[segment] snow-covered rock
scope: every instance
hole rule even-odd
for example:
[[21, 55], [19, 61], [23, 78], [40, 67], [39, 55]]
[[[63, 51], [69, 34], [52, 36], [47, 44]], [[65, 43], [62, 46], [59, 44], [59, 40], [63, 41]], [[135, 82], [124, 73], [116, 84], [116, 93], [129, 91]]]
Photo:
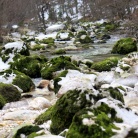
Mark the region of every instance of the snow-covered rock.
[[96, 75], [92, 74], [84, 74], [76, 70], [69, 70], [67, 75], [65, 76], [67, 77], [62, 77], [62, 80], [57, 83], [60, 85], [61, 85], [61, 87], [58, 92], [58, 95], [62, 95], [67, 92], [67, 91], [76, 89], [80, 90], [93, 89], [94, 81], [96, 77]]

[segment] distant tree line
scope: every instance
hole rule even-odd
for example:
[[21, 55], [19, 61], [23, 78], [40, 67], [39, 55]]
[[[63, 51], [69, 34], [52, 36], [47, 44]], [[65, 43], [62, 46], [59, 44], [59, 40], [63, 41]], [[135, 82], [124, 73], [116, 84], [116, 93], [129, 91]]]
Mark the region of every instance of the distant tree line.
[[[3, 25], [7, 25], [7, 30], [10, 29], [13, 24], [18, 24], [29, 23], [31, 18], [31, 24], [33, 27], [37, 27], [41, 24], [43, 29], [46, 29], [46, 22], [49, 21], [53, 22], [58, 21], [62, 21], [66, 20], [70, 21], [72, 17], [78, 17], [80, 13], [81, 14], [83, 18], [84, 21], [91, 20], [98, 20], [102, 18], [104, 18], [112, 20], [122, 20], [127, 19], [131, 20], [134, 24], [137, 23], [138, 13], [138, 0], [86, 0], [52, 0], [54, 1], [48, 0], [0, 0], [0, 28], [1, 26], [0, 34], [2, 34], [2, 27]], [[47, 17], [45, 16], [48, 15]]]

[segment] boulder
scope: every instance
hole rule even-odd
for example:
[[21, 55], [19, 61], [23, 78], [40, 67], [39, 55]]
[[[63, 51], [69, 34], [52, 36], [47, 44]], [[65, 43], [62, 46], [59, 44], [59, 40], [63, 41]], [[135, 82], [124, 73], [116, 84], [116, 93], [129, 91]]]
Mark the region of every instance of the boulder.
[[16, 87], [11, 84], [8, 84], [0, 83], [0, 95], [4, 98], [6, 102], [10, 102], [17, 101], [21, 98], [21, 94]]
[[11, 69], [7, 70], [6, 70], [2, 72], [0, 72], [0, 82], [2, 82], [15, 85], [16, 86], [22, 91], [24, 92], [28, 92], [34, 89], [35, 87], [34, 83], [33, 82], [30, 77], [26, 75], [23, 73], [19, 72], [15, 70], [9, 70]]
[[132, 38], [124, 38], [119, 40], [118, 40], [114, 46], [111, 52], [117, 54], [115, 53], [122, 54], [127, 54], [134, 51], [137, 51], [137, 44], [136, 39]]
[[11, 69], [20, 71], [21, 72], [27, 75], [32, 78], [36, 78], [41, 77], [41, 75], [40, 71], [42, 67], [42, 64], [47, 62], [47, 58], [46, 58], [43, 56], [27, 56], [18, 55], [14, 58], [14, 62], [12, 63], [11, 64]]
[[41, 89], [48, 87], [49, 84], [50, 86], [50, 81], [48, 80], [41, 80], [38, 86], [36, 87], [39, 88], [43, 88]]
[[105, 71], [110, 71], [111, 69], [112, 68], [117, 66], [119, 58], [117, 57], [112, 57], [105, 59], [102, 61], [96, 62], [92, 64], [91, 68], [100, 72]]
[[54, 73], [57, 71], [64, 69], [70, 69], [79, 70], [79, 69], [76, 65], [71, 62], [71, 58], [66, 56], [59, 56], [61, 57], [56, 57], [50, 60], [50, 61], [43, 65], [41, 72], [41, 75], [43, 79], [47, 79], [50, 80], [54, 78]]

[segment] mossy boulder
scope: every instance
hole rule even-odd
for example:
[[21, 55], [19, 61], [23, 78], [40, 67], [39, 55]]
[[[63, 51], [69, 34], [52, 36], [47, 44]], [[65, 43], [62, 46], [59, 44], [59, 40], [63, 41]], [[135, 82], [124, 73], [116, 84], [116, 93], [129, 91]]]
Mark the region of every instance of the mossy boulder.
[[[92, 105], [97, 101], [102, 98], [100, 95], [94, 96], [96, 95], [92, 92], [94, 91], [85, 90], [87, 91], [75, 90], [70, 90], [59, 99], [53, 107], [52, 109], [48, 110], [36, 120], [36, 123], [42, 123], [48, 119], [48, 120], [51, 119], [52, 123], [50, 127], [50, 131], [54, 134], [58, 134], [64, 130], [64, 129], [69, 128], [70, 125], [72, 121], [74, 115], [79, 111], [84, 108], [88, 107]], [[86, 96], [87, 95], [90, 99], [87, 99]]]
[[33, 51], [41, 50], [45, 50], [45, 46], [40, 44], [38, 44], [34, 45], [31, 49]]
[[19, 88], [23, 90], [23, 92], [28, 92], [35, 88], [35, 86], [33, 82], [29, 76], [25, 75], [25, 74], [20, 72], [16, 70], [12, 70], [8, 69], [10, 70], [5, 70], [4, 72], [0, 72], [0, 76], [1, 74], [5, 79], [9, 80], [7, 79], [10, 79], [11, 76], [13, 80], [12, 79], [11, 84], [18, 86]]
[[39, 42], [41, 43], [48, 44], [54, 44], [54, 42], [55, 40], [51, 37], [43, 39]]
[[31, 55], [30, 54], [29, 49], [26, 43], [25, 43], [21, 41], [17, 41], [17, 42], [8, 43], [5, 45], [4, 46], [2, 49], [2, 54], [9, 55], [10, 54], [14, 54], [12, 53], [16, 54], [19, 54], [27, 56]]
[[20, 42], [16, 42], [8, 43], [4, 46], [2, 48], [0, 53], [0, 57], [1, 57], [3, 62], [6, 62], [10, 59], [9, 63], [11, 60], [11, 58], [15, 57], [17, 54], [28, 56], [30, 55], [29, 49], [27, 45], [25, 43], [18, 41]]
[[70, 31], [64, 30], [62, 30], [58, 32], [56, 36], [56, 39], [62, 41], [67, 41], [72, 40], [70, 39], [74, 36], [72, 32]]
[[59, 50], [55, 50], [55, 51], [51, 53], [54, 55], [58, 54], [56, 55], [65, 54], [66, 54], [66, 50], [64, 49], [57, 49]]
[[12, 63], [11, 64], [11, 69], [15, 70], [19, 70], [18, 71], [23, 73], [32, 78], [36, 78], [41, 76], [40, 69], [41, 71], [42, 64], [47, 62], [47, 58], [46, 58], [42, 56], [24, 56], [18, 55], [14, 58], [14, 62]]
[[103, 71], [110, 71], [111, 69], [112, 68], [117, 66], [119, 58], [117, 57], [112, 57], [105, 59], [102, 61], [97, 62], [93, 63], [93, 66], [92, 64], [91, 68], [100, 72]]
[[75, 42], [79, 42], [78, 41], [83, 44], [88, 43], [93, 43], [93, 41], [90, 37], [86, 31], [83, 30], [78, 32], [77, 33]]
[[11, 84], [8, 84], [0, 83], [0, 95], [5, 99], [6, 103], [8, 102], [12, 102], [20, 100], [21, 96], [21, 94], [16, 87]]
[[92, 39], [87, 35], [82, 35], [79, 39], [79, 40], [82, 44], [87, 43], [93, 43]]
[[[88, 138], [92, 137], [93, 138], [97, 138], [101, 137], [108, 138], [116, 134], [113, 130], [113, 129], [118, 130], [120, 129], [114, 125], [114, 122], [118, 122], [118, 117], [117, 119], [116, 117], [116, 113], [115, 109], [111, 108], [106, 104], [102, 103], [101, 106], [98, 107], [93, 109], [87, 108], [89, 109], [83, 109], [76, 113], [71, 124], [67, 133], [66, 138], [85, 138], [83, 137]], [[120, 123], [121, 121], [121, 120], [119, 121]], [[110, 117], [109, 115], [110, 113]]]
[[[20, 138], [20, 136], [21, 134], [24, 134], [25, 136], [29, 136], [30, 138], [33, 138], [31, 135], [32, 133], [37, 132], [43, 129], [38, 126], [33, 126], [33, 125], [26, 125], [26, 126], [24, 126], [17, 130], [16, 134], [14, 135], [13, 138]], [[29, 135], [30, 135], [30, 136]], [[36, 136], [36, 135], [35, 135]]]
[[35, 123], [38, 125], [42, 124], [47, 121], [51, 119], [52, 111], [53, 113], [54, 106], [52, 106], [45, 111], [45, 112], [40, 115], [35, 119]]
[[115, 53], [122, 54], [127, 54], [134, 51], [137, 51], [137, 44], [135, 39], [133, 38], [124, 38], [119, 40], [118, 40], [114, 46], [111, 52], [117, 54]]
[[61, 57], [56, 57], [52, 59], [44, 65], [43, 66], [41, 72], [41, 74], [42, 78], [51, 80], [51, 79], [55, 78], [54, 77], [53, 73], [62, 69], [70, 69], [79, 70], [79, 68], [71, 62], [71, 58], [66, 56], [59, 56]]

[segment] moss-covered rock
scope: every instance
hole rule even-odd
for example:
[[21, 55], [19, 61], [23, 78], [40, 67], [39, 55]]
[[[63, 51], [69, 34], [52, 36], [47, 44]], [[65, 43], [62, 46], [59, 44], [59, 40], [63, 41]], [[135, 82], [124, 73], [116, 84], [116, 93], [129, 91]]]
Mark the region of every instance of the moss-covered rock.
[[37, 44], [35, 45], [30, 49], [34, 51], [41, 50], [45, 50], [45, 46], [43, 45]]
[[[28, 125], [26, 126], [21, 127], [23, 128], [18, 129], [16, 133], [13, 137], [14, 138], [20, 138], [20, 135], [23, 134], [27, 136], [34, 132], [38, 132], [38, 131], [43, 129], [38, 126]], [[30, 135], [30, 137], [31, 137], [31, 136]]]
[[41, 74], [42, 78], [47, 79], [53, 79], [54, 75], [53, 77], [53, 73], [62, 69], [70, 69], [79, 70], [79, 68], [71, 62], [71, 58], [66, 56], [59, 56], [61, 57], [57, 57], [52, 59], [42, 67]]
[[[118, 122], [116, 118], [116, 111], [112, 108], [105, 104], [103, 104], [97, 108], [91, 109], [84, 109], [75, 114], [75, 115], [67, 133], [66, 137], [69, 138], [76, 138], [76, 137], [80, 138], [84, 138], [84, 137], [88, 138], [92, 137], [93, 138], [97, 138], [101, 137], [108, 138], [114, 135], [116, 133], [112, 130], [114, 129], [118, 130], [119, 128], [114, 125], [114, 122]], [[110, 114], [111, 116], [108, 115]]]
[[2, 48], [0, 53], [0, 57], [1, 57], [3, 62], [5, 62], [9, 60], [9, 58], [11, 62], [11, 58], [15, 57], [17, 54], [26, 55], [24, 56], [29, 56], [30, 54], [28, 46], [24, 43], [22, 42], [12, 42], [14, 43], [9, 43], [7, 44], [3, 47]]
[[28, 92], [34, 89], [35, 87], [34, 83], [33, 82], [30, 77], [26, 75], [23, 73], [21, 73], [17, 71], [15, 71], [15, 75], [16, 74], [18, 75], [14, 78], [16, 79], [13, 79], [12, 85], [13, 84], [17, 86], [21, 89], [24, 91], [22, 92]]
[[42, 66], [42, 64], [47, 62], [47, 59], [42, 56], [43, 57], [39, 56], [23, 56], [19, 55], [14, 58], [14, 62], [12, 63], [11, 64], [11, 69], [15, 70], [19, 70], [18, 71], [23, 73], [33, 78], [40, 77], [41, 75], [40, 71]]
[[[93, 92], [92, 91], [70, 90], [59, 99], [53, 107], [51, 111], [51, 109], [46, 111], [43, 115], [38, 118], [36, 122], [41, 123], [50, 119], [51, 119], [52, 123], [50, 127], [51, 132], [55, 134], [59, 134], [61, 132], [65, 129], [69, 127], [72, 121], [73, 116], [80, 110], [82, 109], [90, 106], [95, 102], [102, 98], [100, 95], [95, 96]], [[85, 98], [88, 96], [90, 99]]]
[[0, 95], [4, 98], [6, 102], [10, 102], [17, 101], [21, 98], [21, 94], [16, 87], [11, 84], [8, 84], [0, 83]]
[[13, 54], [19, 54], [27, 56], [31, 55], [30, 54], [29, 49], [27, 44], [19, 41], [20, 42], [16, 42], [8, 43], [2, 48], [2, 54], [5, 55], [3, 54], [7, 55], [15, 53]]
[[52, 107], [48, 108], [48, 110], [47, 110], [36, 118], [35, 121], [36, 124], [38, 125], [42, 124], [47, 121], [51, 119], [52, 111], [53, 113], [54, 106], [50, 106]]
[[77, 38], [79, 38], [83, 35], [87, 35], [89, 34], [85, 31], [84, 30], [77, 32]]
[[72, 40], [70, 39], [74, 36], [72, 32], [70, 31], [64, 30], [62, 30], [58, 32], [56, 36], [56, 39], [62, 41], [67, 41]]
[[87, 35], [82, 35], [79, 39], [79, 40], [82, 44], [87, 43], [93, 43], [92, 39]]
[[93, 69], [101, 72], [102, 71], [110, 71], [111, 69], [112, 68], [117, 66], [119, 58], [117, 57], [112, 57], [105, 59], [105, 60], [93, 63], [94, 64], [90, 67]]
[[113, 48], [111, 52], [114, 53], [123, 54], [127, 54], [134, 51], [137, 51], [137, 47], [136, 40], [133, 38], [122, 38], [124, 39], [119, 39], [121, 40], [117, 41]]
[[33, 82], [30, 77], [26, 75], [23, 73], [19, 72], [16, 70], [12, 70], [8, 69], [10, 70], [5, 70], [4, 72], [0, 72], [0, 76], [1, 74], [5, 79], [9, 80], [7, 79], [10, 79], [10, 76], [13, 76], [11, 84], [18, 86], [19, 88], [23, 90], [23, 92], [28, 92], [35, 88], [35, 86]]
[[124, 100], [123, 95], [120, 91], [120, 89], [124, 91], [123, 87], [119, 86], [121, 87], [114, 87], [116, 88], [110, 87], [103, 90], [105, 91], [110, 94], [110, 95], [112, 98], [117, 100], [123, 103], [124, 103]]
[[48, 44], [54, 44], [54, 39], [51, 37], [43, 39], [39, 42], [41, 43]]
[[62, 54], [66, 54], [66, 50], [64, 49], [57, 49], [59, 50], [54, 50], [56, 51], [52, 52], [53, 55], [57, 54], [58, 55]]
[[2, 109], [2, 108], [6, 103], [6, 102], [2, 95], [0, 93], [0, 109]]

